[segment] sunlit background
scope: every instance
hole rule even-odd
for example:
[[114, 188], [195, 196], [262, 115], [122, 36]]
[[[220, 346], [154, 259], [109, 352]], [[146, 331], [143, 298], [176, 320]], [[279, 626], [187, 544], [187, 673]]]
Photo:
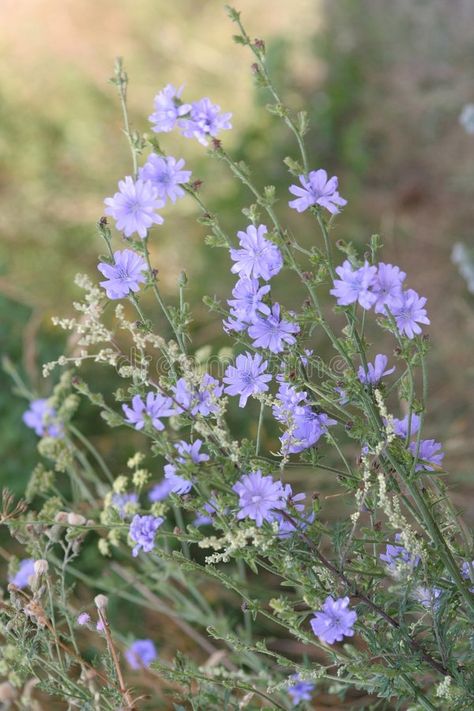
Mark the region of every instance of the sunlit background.
[[[311, 221], [291, 214], [286, 205], [289, 176], [281, 159], [296, 152], [291, 137], [265, 109], [268, 98], [254, 87], [248, 52], [232, 41], [233, 29], [221, 2], [216, 0], [2, 0], [0, 7], [0, 47], [2, 62], [0, 93], [0, 337], [2, 352], [10, 357], [35, 392], [46, 397], [54, 381], [41, 378], [41, 363], [61, 354], [64, 336], [51, 325], [52, 314], [69, 315], [78, 293], [71, 280], [79, 270], [96, 276], [97, 255], [103, 250], [94, 226], [103, 209], [103, 198], [114, 193], [117, 181], [132, 170], [114, 87], [108, 82], [116, 55], [122, 55], [130, 78], [129, 101], [133, 125], [146, 132], [154, 94], [167, 83], [183, 84], [190, 100], [206, 95], [234, 115], [234, 130], [224, 137], [226, 147], [252, 167], [258, 185], [277, 184], [280, 215], [307, 245], [319, 238]], [[335, 3], [313, 0], [240, 0], [238, 5], [251, 35], [265, 39], [274, 78], [292, 109], [308, 109], [312, 124], [309, 140], [311, 165], [340, 176], [341, 193], [349, 203], [338, 223], [337, 236], [364, 245], [374, 232], [382, 235], [386, 261], [395, 261], [409, 273], [409, 284], [427, 297], [431, 320], [430, 395], [426, 435], [444, 442], [454, 500], [474, 518], [474, 483], [472, 475], [474, 299], [450, 258], [455, 242], [473, 248], [474, 139], [458, 121], [464, 105], [474, 100], [474, 5], [468, 0], [339, 0]], [[173, 301], [179, 272], [185, 268], [190, 281], [188, 296], [195, 304], [193, 331], [196, 346], [227, 344], [218, 320], [199, 301], [205, 293], [225, 298], [231, 287], [226, 256], [204, 246], [205, 228], [196, 222], [196, 205], [185, 200], [165, 212], [166, 224], [154, 233], [152, 248], [164, 292]], [[235, 231], [246, 223], [240, 210], [251, 198], [230, 180], [223, 166], [209, 159], [204, 148], [179, 137], [165, 137], [168, 152], [185, 157], [195, 177], [203, 179], [203, 195], [214, 210], [221, 210], [227, 227]], [[20, 424], [25, 403], [14, 396], [10, 379], [1, 375], [0, 461], [3, 481], [19, 493], [36, 460], [35, 436]], [[113, 438], [89, 412], [80, 411], [84, 426], [107, 455]], [[278, 295], [289, 304], [296, 298], [289, 283]], [[314, 348], [328, 349], [316, 338]]]

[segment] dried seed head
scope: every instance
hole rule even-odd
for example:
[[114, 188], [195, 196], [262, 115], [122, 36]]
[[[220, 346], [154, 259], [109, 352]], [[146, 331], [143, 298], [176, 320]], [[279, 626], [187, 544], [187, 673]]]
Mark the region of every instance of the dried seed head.
[[24, 613], [34, 622], [41, 627], [45, 627], [47, 623], [47, 618], [44, 610], [40, 603], [32, 599], [23, 609]]

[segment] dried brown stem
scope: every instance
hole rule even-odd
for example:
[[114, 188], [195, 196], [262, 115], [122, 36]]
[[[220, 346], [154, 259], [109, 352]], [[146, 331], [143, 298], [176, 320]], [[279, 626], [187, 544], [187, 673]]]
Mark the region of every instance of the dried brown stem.
[[119, 684], [119, 688], [125, 704], [126, 704], [125, 709], [132, 711], [136, 709], [131, 695], [126, 686], [122, 672], [117, 652], [114, 645], [109, 623], [103, 608], [97, 607], [98, 616], [102, 624], [108, 647], [114, 666]]

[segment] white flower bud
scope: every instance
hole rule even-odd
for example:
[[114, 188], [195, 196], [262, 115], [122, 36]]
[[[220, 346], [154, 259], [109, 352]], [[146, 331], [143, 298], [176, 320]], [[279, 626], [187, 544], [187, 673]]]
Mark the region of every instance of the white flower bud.
[[98, 594], [94, 599], [95, 604], [98, 609], [102, 611], [103, 610], [107, 607], [108, 603], [108, 599], [105, 595], [101, 594]]
[[68, 513], [63, 511], [59, 511], [55, 516], [54, 520], [58, 523], [66, 523], [68, 518]]
[[73, 513], [69, 513], [67, 517], [67, 522], [69, 525], [76, 526], [80, 526], [85, 525], [86, 521], [85, 517], [79, 514]]
[[39, 576], [46, 574], [48, 572], [49, 566], [48, 561], [44, 559], [40, 559], [34, 562], [34, 570], [36, 575]]

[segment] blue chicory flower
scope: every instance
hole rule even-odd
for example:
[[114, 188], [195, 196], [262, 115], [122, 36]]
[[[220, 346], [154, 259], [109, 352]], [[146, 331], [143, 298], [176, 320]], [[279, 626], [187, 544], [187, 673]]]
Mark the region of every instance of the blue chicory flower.
[[150, 181], [134, 180], [129, 175], [123, 180], [119, 181], [119, 191], [115, 193], [113, 197], [106, 198], [104, 202], [106, 206], [105, 214], [113, 217], [116, 222], [116, 229], [124, 233], [125, 237], [131, 237], [136, 232], [142, 239], [146, 238], [148, 230], [155, 224], [162, 224], [164, 220], [156, 211], [164, 207], [164, 203], [159, 197], [158, 191]]
[[9, 577], [9, 582], [13, 584], [18, 588], [23, 589], [29, 585], [29, 581], [31, 577], [35, 575], [34, 564], [36, 560], [29, 558], [20, 561], [17, 571], [14, 575]]
[[178, 119], [190, 111], [191, 107], [189, 104], [183, 104], [180, 98], [184, 87], [177, 88], [169, 83], [165, 88], [156, 95], [154, 99], [154, 105], [155, 111], [149, 116], [149, 120], [152, 124], [152, 130], [157, 133], [162, 132], [171, 132], [175, 127]]
[[168, 483], [169, 487], [169, 493], [173, 493], [179, 495], [184, 495], [190, 492], [193, 484], [192, 480], [188, 479], [177, 474], [177, 468], [175, 464], [168, 463], [164, 467], [164, 471], [165, 479]]
[[152, 503], [156, 502], [161, 501], [167, 498], [173, 489], [174, 482], [170, 479], [164, 478], [162, 481], [153, 486], [153, 487], [148, 494], [148, 498]]
[[217, 413], [219, 407], [217, 401], [221, 397], [223, 390], [223, 385], [216, 379], [206, 372], [202, 377], [199, 387], [191, 385], [183, 378], [178, 379], [173, 389], [174, 399], [182, 409], [177, 406], [177, 413], [185, 412], [194, 417], [199, 414], [205, 417]]
[[234, 263], [231, 269], [232, 273], [237, 274], [241, 277], [254, 278], [261, 278], [268, 281], [280, 271], [283, 266], [283, 260], [279, 248], [264, 236], [268, 231], [266, 225], [249, 225], [246, 231], [239, 231], [237, 235], [239, 239], [240, 249], [230, 248], [230, 255]]
[[395, 536], [396, 545], [391, 544], [387, 544], [385, 553], [380, 554], [380, 559], [387, 564], [390, 572], [394, 573], [400, 570], [412, 570], [417, 567], [420, 561], [420, 556], [411, 554], [404, 546], [397, 544], [401, 539], [401, 534], [397, 533]]
[[308, 407], [300, 414], [296, 414], [293, 418], [288, 431], [283, 434], [280, 438], [282, 445], [282, 452], [285, 454], [299, 453], [315, 445], [323, 435], [327, 433], [328, 427], [337, 424], [336, 420], [332, 419], [326, 413], [315, 413]]
[[129, 665], [132, 669], [137, 670], [148, 667], [158, 656], [158, 655], [155, 645], [151, 639], [138, 639], [133, 642], [125, 652], [125, 657]]
[[[270, 309], [262, 300], [265, 295], [269, 292], [271, 287], [268, 285], [261, 286], [258, 280], [246, 277], [242, 277], [236, 284], [232, 292], [234, 298], [227, 301], [231, 308], [230, 315], [236, 321], [232, 322], [225, 322], [224, 325], [230, 330], [235, 330], [240, 331], [244, 329], [246, 324], [251, 324], [259, 316], [259, 312], [269, 315]], [[235, 323], [239, 324], [236, 329]]]
[[353, 625], [357, 619], [357, 613], [349, 608], [349, 597], [335, 599], [328, 595], [320, 611], [316, 612], [310, 623], [314, 634], [322, 641], [330, 645], [337, 641], [342, 641], [345, 636], [350, 637], [354, 635]]
[[330, 294], [336, 297], [338, 305], [346, 306], [357, 302], [365, 309], [370, 309], [374, 304], [377, 298], [376, 294], [372, 290], [375, 280], [377, 272], [377, 267], [371, 266], [366, 261], [363, 267], [358, 268], [354, 268], [348, 260], [345, 260], [341, 266], [336, 267], [335, 271], [340, 278], [334, 280], [334, 288], [330, 290]]
[[338, 399], [338, 403], [342, 406], [348, 403], [349, 402], [349, 398], [346, 391], [342, 387], [338, 386], [336, 386], [335, 388], [334, 386], [334, 391], [338, 394], [339, 398]]
[[[193, 522], [193, 526], [199, 527], [203, 525], [208, 525], [212, 524], [213, 520], [213, 516], [217, 513], [218, 509], [218, 504], [214, 496], [210, 501], [204, 504], [202, 512], [198, 513]], [[227, 513], [227, 509], [225, 509], [224, 513]]]
[[139, 292], [140, 284], [146, 281], [145, 273], [147, 270], [147, 265], [144, 259], [136, 253], [129, 249], [114, 251], [114, 263], [100, 262], [97, 268], [107, 278], [99, 284], [104, 288], [109, 299], [119, 299], [124, 297], [131, 293]]
[[391, 312], [395, 308], [400, 307], [402, 300], [402, 290], [403, 282], [406, 277], [406, 273], [400, 270], [398, 266], [382, 263], [378, 263], [376, 276], [372, 286], [372, 290], [377, 298], [374, 304], [374, 309], [376, 313], [386, 313], [387, 309]]
[[441, 602], [441, 597], [443, 593], [442, 589], [438, 587], [430, 587], [418, 586], [415, 591], [415, 597], [422, 606], [428, 609], [435, 610], [438, 608]]
[[314, 412], [306, 402], [308, 393], [298, 391], [293, 387], [283, 382], [280, 385], [276, 400], [272, 410], [276, 419], [289, 429], [279, 438], [282, 444], [282, 452], [285, 454], [298, 453], [316, 444], [322, 435], [327, 433], [328, 427], [337, 424], [335, 420], [329, 418], [327, 414]]
[[289, 191], [298, 198], [289, 202], [289, 206], [295, 209], [299, 212], [303, 212], [312, 206], [318, 205], [325, 208], [332, 214], [336, 214], [340, 211], [338, 208], [346, 205], [347, 201], [340, 196], [338, 190], [338, 178], [334, 176], [328, 180], [327, 173], [323, 168], [315, 171], [311, 171], [308, 176], [300, 175], [299, 178], [302, 187], [295, 185], [290, 186]]
[[291, 418], [299, 414], [304, 414], [306, 408], [307, 392], [296, 391], [295, 387], [281, 381], [275, 403], [272, 409], [274, 417], [280, 422], [287, 424]]
[[197, 464], [209, 460], [209, 455], [200, 452], [200, 449], [203, 443], [201, 439], [196, 439], [193, 443], [188, 443], [182, 440], [174, 445], [177, 450], [179, 455], [177, 461], [184, 464], [188, 461]]
[[191, 171], [183, 170], [185, 163], [184, 159], [176, 160], [173, 156], [166, 157], [151, 153], [148, 158], [144, 166], [140, 169], [139, 174], [140, 179], [144, 181], [150, 181], [157, 191], [160, 199], [164, 200], [169, 199], [174, 203], [177, 199], [185, 196], [185, 192], [181, 185], [188, 183], [191, 177]]
[[411, 420], [409, 414], [401, 419], [393, 418], [393, 428], [394, 432], [397, 436], [402, 438], [407, 439], [410, 432], [410, 437], [416, 434], [419, 430], [421, 422], [421, 418], [415, 413], [411, 413]]
[[233, 491], [237, 493], [239, 497], [239, 510], [237, 514], [237, 519], [250, 518], [256, 522], [257, 527], [261, 527], [264, 521], [271, 522], [275, 520], [278, 512], [274, 509], [283, 509], [286, 505], [286, 500], [285, 491], [281, 482], [273, 479], [271, 475], [263, 476], [259, 469], [254, 472], [243, 475], [239, 481], [232, 487]]
[[129, 515], [128, 511], [136, 507], [138, 503], [138, 495], [132, 491], [128, 493], [115, 493], [112, 495], [111, 502], [113, 506], [118, 512], [121, 519], [126, 519]]
[[[190, 462], [194, 464], [199, 464], [209, 460], [209, 455], [199, 452], [202, 445], [202, 440], [197, 439], [192, 443], [188, 443], [183, 440], [174, 445], [179, 455], [176, 459], [176, 462], [183, 464]], [[183, 495], [189, 492], [192, 487], [192, 481], [177, 474], [177, 466], [171, 463], [164, 466], [165, 478], [169, 483], [170, 487], [170, 493]]]
[[296, 674], [290, 677], [291, 682], [287, 689], [289, 695], [290, 695], [293, 705], [296, 706], [300, 703], [306, 701], [311, 701], [312, 693], [316, 687], [314, 683], [303, 680], [300, 675]]
[[373, 363], [367, 363], [367, 372], [363, 366], [359, 366], [358, 373], [358, 378], [360, 382], [366, 385], [376, 386], [384, 376], [394, 373], [395, 367], [387, 370], [386, 369], [388, 362], [388, 357], [382, 354], [377, 354]]
[[146, 423], [146, 418], [149, 418], [153, 427], [160, 431], [164, 430], [164, 426], [160, 418], [171, 416], [177, 414], [171, 398], [164, 396], [160, 393], [148, 392], [144, 401], [139, 395], [135, 395], [132, 399], [132, 407], [123, 403], [122, 407], [126, 417], [126, 421], [134, 426], [138, 430], [143, 429]]
[[276, 302], [271, 309], [271, 313], [266, 315], [257, 317], [248, 329], [248, 334], [253, 340], [253, 346], [257, 348], [264, 348], [269, 350], [274, 353], [279, 353], [284, 350], [285, 344], [294, 345], [296, 342], [294, 335], [300, 331], [299, 325], [293, 322], [281, 318], [280, 313], [280, 305]]
[[[474, 560], [470, 563], [467, 561], [463, 562], [461, 569], [461, 574], [463, 579], [474, 582]], [[471, 593], [474, 593], [474, 586], [469, 588]]]
[[205, 97], [191, 104], [190, 111], [186, 116], [178, 120], [178, 124], [182, 132], [183, 136], [197, 139], [202, 145], [207, 146], [209, 137], [216, 138], [221, 130], [228, 130], [232, 128], [231, 119], [233, 114], [229, 113], [222, 113], [219, 105], [213, 104], [209, 98]]
[[247, 352], [237, 356], [235, 366], [229, 365], [226, 370], [223, 380], [226, 383], [225, 392], [231, 395], [240, 395], [239, 403], [239, 407], [244, 408], [249, 397], [267, 391], [269, 386], [267, 384], [273, 377], [266, 371], [267, 363], [260, 354], [251, 354]]
[[275, 519], [278, 521], [278, 538], [288, 538], [296, 532], [305, 528], [314, 519], [314, 515], [310, 514], [304, 521], [300, 520], [304, 513], [306, 494], [302, 492], [293, 495], [291, 484], [285, 484], [283, 488], [286, 503], [285, 508], [290, 509], [290, 513], [296, 512], [297, 518], [294, 523], [277, 511]]
[[419, 444], [419, 449], [417, 442], [411, 442], [409, 446], [409, 450], [414, 457], [417, 455], [417, 449], [418, 451], [418, 461], [414, 471], [433, 471], [435, 465], [441, 468], [444, 455], [441, 444], [432, 439], [428, 439], [426, 440], [421, 440]]
[[57, 419], [57, 414], [54, 408], [49, 405], [47, 399], [44, 398], [31, 401], [28, 409], [23, 414], [22, 419], [25, 425], [34, 430], [39, 437], [45, 437], [60, 438], [64, 433], [63, 426]]
[[132, 554], [136, 558], [141, 548], [145, 552], [150, 552], [154, 549], [156, 532], [164, 521], [164, 517], [155, 517], [151, 515], [143, 515], [136, 514], [133, 518], [130, 525], [129, 532], [130, 537], [136, 544], [133, 549]]
[[419, 324], [430, 324], [425, 307], [426, 301], [426, 297], [421, 297], [411, 288], [406, 291], [402, 292], [400, 306], [393, 306], [392, 313], [395, 319], [398, 330], [402, 335], [406, 335], [409, 339], [413, 339], [415, 335], [420, 334], [422, 330]]

